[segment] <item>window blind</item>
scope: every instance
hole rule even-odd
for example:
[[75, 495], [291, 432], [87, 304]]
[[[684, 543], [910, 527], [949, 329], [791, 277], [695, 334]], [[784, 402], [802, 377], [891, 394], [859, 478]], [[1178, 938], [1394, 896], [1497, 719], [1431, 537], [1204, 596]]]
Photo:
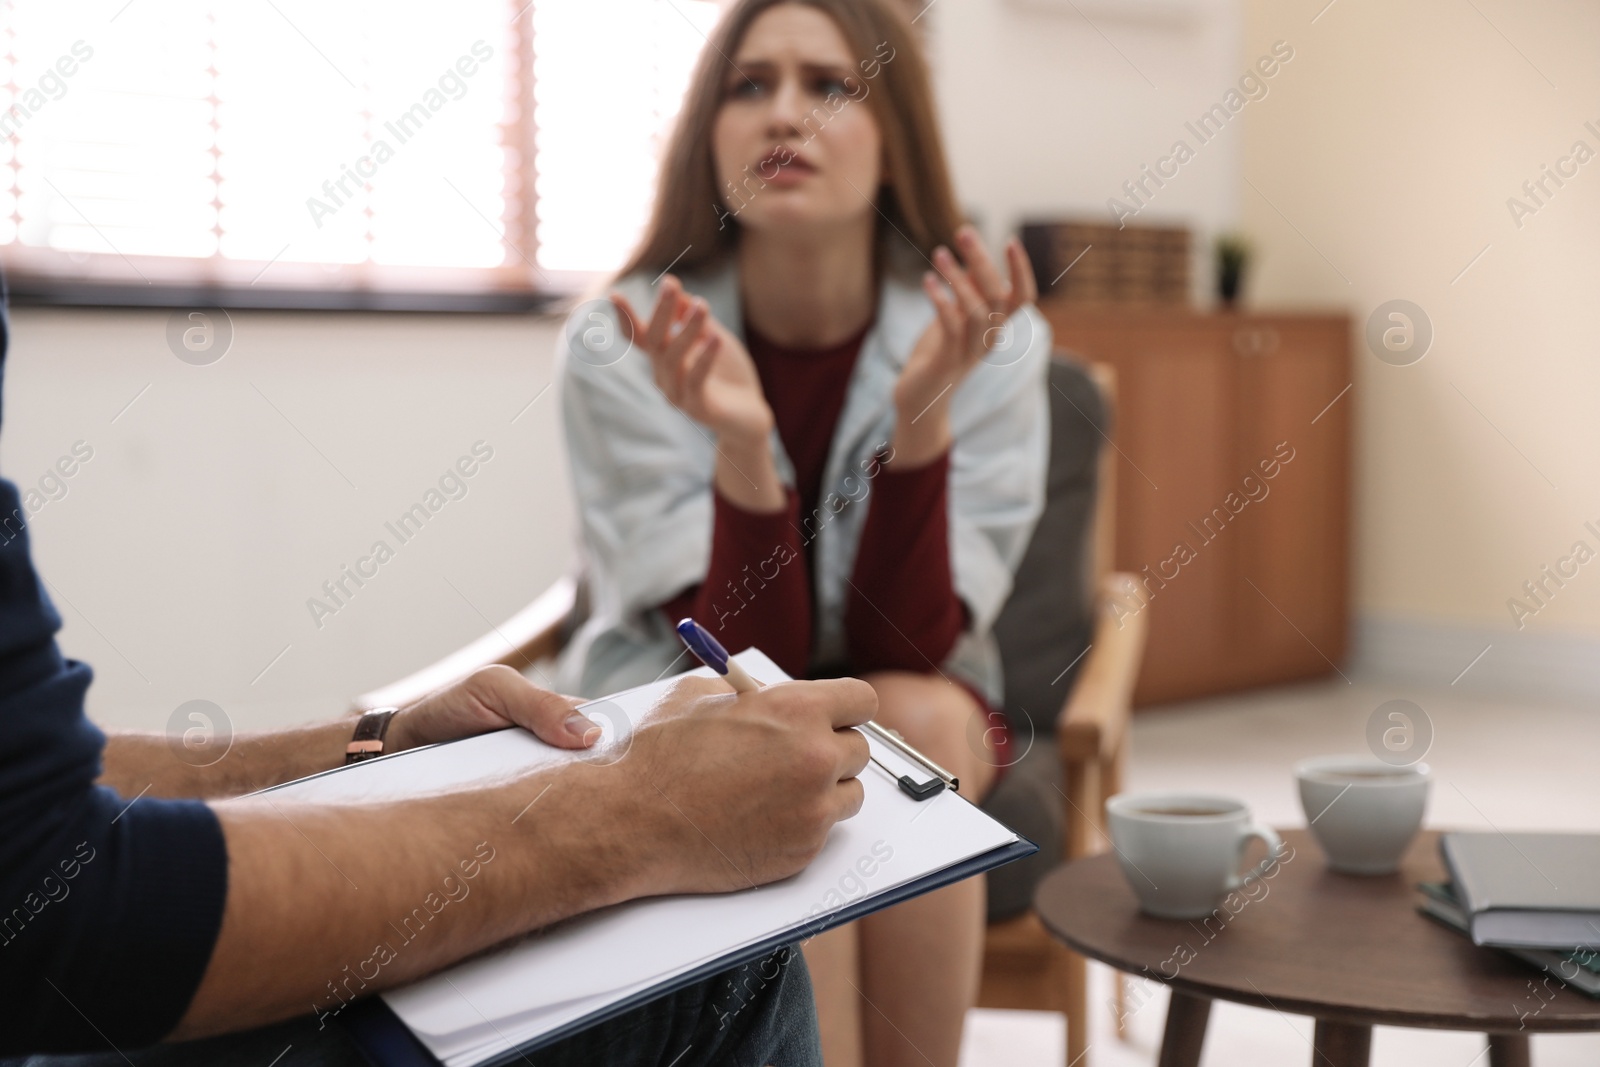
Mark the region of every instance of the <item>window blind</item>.
[[123, 0], [89, 4], [12, 0], [0, 11], [0, 245], [9, 273], [59, 282], [303, 290], [564, 291], [618, 265], [637, 239], [653, 198], [657, 160], [696, 57], [721, 7], [715, 0], [457, 0], [448, 5], [412, 0]]

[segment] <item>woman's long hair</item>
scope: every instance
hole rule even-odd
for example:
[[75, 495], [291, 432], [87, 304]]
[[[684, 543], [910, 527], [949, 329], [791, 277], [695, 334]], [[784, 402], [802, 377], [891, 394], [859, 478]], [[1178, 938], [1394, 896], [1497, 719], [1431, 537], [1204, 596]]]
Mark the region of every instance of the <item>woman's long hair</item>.
[[[832, 17], [858, 61], [852, 80], [857, 88], [842, 106], [870, 106], [881, 132], [888, 174], [876, 194], [878, 220], [875, 253], [877, 264], [913, 277], [926, 267], [936, 245], [954, 246], [954, 233], [962, 220], [954, 199], [925, 60], [914, 30], [893, 0], [740, 0], [718, 23], [700, 56], [662, 163], [655, 205], [643, 239], [617, 277], [644, 270], [655, 276], [672, 265], [684, 272], [712, 264], [731, 252], [738, 240], [737, 209], [747, 195], [760, 195], [761, 175], [744, 174], [742, 188], [728, 190], [731, 208], [717, 187], [712, 148], [712, 128], [724, 96], [727, 68], [754, 19], [779, 3], [802, 3]], [[827, 106], [820, 106], [800, 121], [807, 141], [832, 117]]]

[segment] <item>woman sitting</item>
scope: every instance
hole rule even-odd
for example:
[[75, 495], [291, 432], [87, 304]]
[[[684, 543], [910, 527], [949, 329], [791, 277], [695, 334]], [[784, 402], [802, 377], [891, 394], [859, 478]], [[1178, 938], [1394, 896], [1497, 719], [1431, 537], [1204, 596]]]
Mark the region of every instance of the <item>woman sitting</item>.
[[[1036, 285], [1018, 241], [1007, 243], [1002, 269], [958, 218], [923, 60], [910, 24], [887, 0], [743, 0], [728, 11], [702, 55], [662, 168], [658, 200], [644, 242], [615, 281], [612, 303], [569, 322], [562, 379], [565, 428], [586, 553], [592, 610], [559, 665], [563, 690], [593, 696], [691, 667], [671, 624], [695, 616], [732, 651], [756, 645], [794, 677], [858, 674], [878, 692], [878, 719], [959, 777], [963, 796], [980, 802], [1009, 762], [997, 650], [989, 633], [1043, 503], [1048, 427], [1044, 387], [1050, 331], [1032, 305]], [[965, 1011], [976, 998], [984, 931], [984, 881], [975, 877], [822, 934], [805, 945], [829, 1065], [955, 1064]]]

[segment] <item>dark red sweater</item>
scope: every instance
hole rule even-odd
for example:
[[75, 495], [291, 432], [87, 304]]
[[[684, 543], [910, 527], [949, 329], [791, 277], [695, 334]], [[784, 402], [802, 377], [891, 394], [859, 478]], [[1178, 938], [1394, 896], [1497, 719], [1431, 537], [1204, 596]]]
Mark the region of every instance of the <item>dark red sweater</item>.
[[[661, 606], [672, 620], [691, 614], [705, 624], [731, 652], [757, 645], [791, 676], [804, 677], [817, 665], [858, 675], [879, 670], [934, 671], [951, 649], [966, 624], [966, 610], [955, 593], [948, 544], [948, 452], [920, 467], [903, 469], [891, 461], [876, 468], [866, 497], [843, 506], [868, 507], [846, 605], [847, 664], [812, 665], [815, 598], [813, 575], [814, 532], [830, 520], [817, 509], [825, 507], [824, 468], [867, 327], [838, 345], [823, 349], [784, 348], [761, 336], [746, 323], [745, 335], [783, 444], [795, 468], [795, 484], [782, 511], [764, 514], [737, 507], [715, 491], [711, 557], [706, 578]], [[841, 499], [844, 487], [828, 487]]]

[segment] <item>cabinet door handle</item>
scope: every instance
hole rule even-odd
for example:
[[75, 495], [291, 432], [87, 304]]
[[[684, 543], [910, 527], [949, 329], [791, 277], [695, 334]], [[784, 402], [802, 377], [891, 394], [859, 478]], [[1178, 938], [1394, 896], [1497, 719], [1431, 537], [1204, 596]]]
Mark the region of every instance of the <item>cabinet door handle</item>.
[[1277, 329], [1267, 326], [1259, 327], [1241, 327], [1235, 330], [1232, 340], [1234, 351], [1241, 356], [1261, 356], [1274, 354], [1278, 350], [1280, 343], [1280, 337]]

